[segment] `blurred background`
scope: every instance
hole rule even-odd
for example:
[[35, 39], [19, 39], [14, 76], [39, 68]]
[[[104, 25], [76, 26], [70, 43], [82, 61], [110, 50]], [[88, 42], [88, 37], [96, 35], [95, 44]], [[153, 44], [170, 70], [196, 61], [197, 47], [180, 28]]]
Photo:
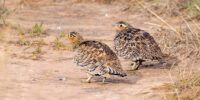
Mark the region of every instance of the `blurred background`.
[[[200, 40], [200, 0], [0, 0], [0, 39], [1, 43], [0, 48], [0, 90], [0, 100], [47, 100], [72, 100], [84, 99], [88, 100], [92, 99], [103, 100], [117, 100], [121, 99], [130, 100], [164, 100], [200, 100]], [[85, 39], [97, 40], [105, 43], [112, 47], [112, 41], [116, 33], [111, 24], [118, 21], [125, 21], [137, 28], [143, 29], [151, 34], [158, 43], [164, 53], [168, 56], [167, 60], [167, 64], [161, 65], [157, 65], [150, 67], [144, 67], [137, 71], [127, 72], [129, 76], [124, 79], [110, 79], [108, 84], [103, 85], [98, 82], [98, 78], [95, 79], [96, 81], [90, 84], [81, 83], [80, 79], [87, 77], [73, 65], [72, 59], [73, 55], [72, 50], [64, 38], [64, 34], [72, 31], [76, 31], [82, 34]], [[124, 69], [129, 69], [125, 61], [121, 59]]]

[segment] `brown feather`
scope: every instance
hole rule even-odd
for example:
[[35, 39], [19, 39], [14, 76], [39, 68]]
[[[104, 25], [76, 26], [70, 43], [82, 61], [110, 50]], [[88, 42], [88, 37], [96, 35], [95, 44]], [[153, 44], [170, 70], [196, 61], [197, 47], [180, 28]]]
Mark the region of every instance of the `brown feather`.
[[118, 75], [124, 77], [122, 76], [126, 76], [126, 75], [123, 71], [121, 67], [121, 64], [117, 56], [106, 44], [96, 41], [83, 41], [77, 46], [75, 52], [76, 52], [75, 57], [75, 59], [74, 59], [77, 65], [80, 66], [84, 67], [85, 70], [91, 74], [97, 75], [95, 74], [101, 75], [105, 74]]
[[128, 28], [122, 31], [117, 33], [114, 39], [114, 49], [118, 55], [124, 58], [133, 60], [134, 61], [141, 59], [139, 60], [158, 60], [162, 59], [163, 53], [162, 53], [160, 48], [152, 36], [148, 33], [143, 30], [138, 29], [131, 27]]

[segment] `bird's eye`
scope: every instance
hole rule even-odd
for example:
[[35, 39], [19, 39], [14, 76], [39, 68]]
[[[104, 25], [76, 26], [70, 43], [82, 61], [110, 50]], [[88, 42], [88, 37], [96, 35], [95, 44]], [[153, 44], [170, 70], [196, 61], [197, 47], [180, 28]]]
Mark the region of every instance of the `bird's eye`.
[[122, 23], [121, 25], [120, 23], [119, 27], [123, 27]]
[[70, 38], [74, 38], [76, 36], [74, 34], [70, 34], [69, 36]]
[[76, 37], [74, 35], [70, 35], [71, 39], [72, 38]]

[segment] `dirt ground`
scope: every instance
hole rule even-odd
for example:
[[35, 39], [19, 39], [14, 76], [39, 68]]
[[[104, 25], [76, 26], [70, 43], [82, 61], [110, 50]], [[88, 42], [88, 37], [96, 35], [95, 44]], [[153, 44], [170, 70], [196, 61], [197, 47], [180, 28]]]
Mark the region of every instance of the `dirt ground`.
[[[49, 45], [42, 46], [42, 54], [40, 60], [31, 60], [29, 57], [33, 48], [28, 48], [25, 46], [20, 46], [13, 43], [8, 44], [3, 44], [1, 47], [1, 56], [4, 57], [1, 62], [7, 62], [1, 68], [2, 71], [0, 79], [0, 99], [3, 100], [79, 100], [77, 99], [86, 100], [122, 100], [120, 99], [129, 100], [160, 100], [164, 93], [152, 89], [163, 84], [171, 82], [169, 75], [168, 76], [170, 70], [166, 68], [161, 68], [157, 66], [147, 67], [148, 68], [143, 67], [137, 71], [127, 71], [128, 76], [124, 78], [113, 77], [107, 80], [105, 85], [101, 83], [101, 78], [97, 77], [92, 80], [92, 83], [82, 83], [81, 80], [86, 78], [86, 74], [82, 72], [74, 65], [72, 60], [73, 54], [71, 51], [65, 50], [55, 50]], [[81, 33], [86, 39], [90, 39], [102, 41], [112, 47], [112, 40], [115, 34], [115, 32], [111, 25], [114, 22], [121, 20], [128, 21], [133, 25], [148, 31], [154, 35], [155, 30], [153, 26], [149, 26], [144, 22], [154, 22], [155, 20], [149, 18], [143, 14], [139, 13], [134, 14], [126, 14], [120, 11], [126, 7], [122, 6], [97, 4], [75, 4], [66, 0], [53, 0], [55, 1], [42, 0], [38, 2], [28, 2], [28, 0], [19, 6], [19, 0], [6, 0], [6, 5], [12, 9], [17, 8], [13, 14], [7, 18], [7, 21], [15, 25], [19, 25], [25, 28], [31, 28], [36, 23], [42, 22], [48, 34], [41, 38], [48, 44], [50, 44], [60, 32], [65, 31], [63, 32], [77, 31]], [[4, 31], [7, 35], [7, 41], [17, 41], [16, 29]], [[124, 70], [128, 70], [129, 68], [126, 62], [121, 58]], [[163, 66], [167, 68], [171, 66]]]

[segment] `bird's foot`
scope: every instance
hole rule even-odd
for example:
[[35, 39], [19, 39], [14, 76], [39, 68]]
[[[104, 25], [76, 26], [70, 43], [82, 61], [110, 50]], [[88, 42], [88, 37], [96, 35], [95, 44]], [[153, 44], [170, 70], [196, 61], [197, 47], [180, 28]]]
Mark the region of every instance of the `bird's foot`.
[[102, 82], [104, 85], [105, 83], [106, 77], [103, 77]]
[[139, 65], [134, 62], [130, 64], [131, 69], [129, 70], [131, 71], [138, 70], [139, 66]]
[[86, 80], [84, 79], [80, 81], [83, 83], [91, 83], [91, 80], [86, 79], [88, 80]]
[[87, 73], [88, 78], [86, 80], [82, 80], [81, 82], [86, 83], [91, 83], [92, 75], [88, 74]]

